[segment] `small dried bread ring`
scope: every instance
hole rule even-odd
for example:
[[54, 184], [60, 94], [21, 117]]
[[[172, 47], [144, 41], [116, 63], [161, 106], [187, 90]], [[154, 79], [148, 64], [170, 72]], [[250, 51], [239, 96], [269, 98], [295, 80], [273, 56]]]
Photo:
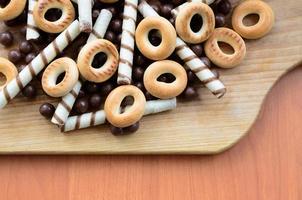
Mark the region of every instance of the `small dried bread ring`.
[[[274, 13], [270, 6], [266, 3], [260, 0], [248, 0], [244, 1], [235, 8], [232, 17], [232, 25], [235, 31], [239, 34], [244, 38], [251, 39], [257, 39], [262, 37], [266, 35], [272, 28], [274, 24]], [[259, 20], [255, 25], [249, 26], [244, 25], [243, 20], [246, 16], [250, 15], [251, 14], [256, 14], [259, 16]]]
[[18, 73], [16, 66], [13, 63], [8, 60], [4, 58], [0, 57], [0, 73], [1, 73], [5, 76], [6, 80], [6, 82], [2, 85], [0, 85], [0, 90], [4, 87], [19, 74]]
[[[75, 11], [73, 6], [70, 0], [39, 0], [36, 4], [33, 11], [33, 15], [36, 25], [42, 30], [49, 33], [57, 33], [61, 32], [67, 28], [74, 20], [75, 16]], [[53, 21], [48, 21], [45, 17], [46, 12], [50, 9], [59, 9], [62, 11], [62, 15], [58, 20], [51, 22]]]
[[[167, 99], [175, 97], [182, 93], [186, 87], [187, 83], [187, 75], [185, 70], [181, 65], [174, 61], [168, 60], [164, 60], [162, 61], [158, 61], [151, 64], [146, 70], [144, 76], [144, 85], [147, 91], [154, 96], [159, 98], [162, 99]], [[167, 83], [158, 81], [159, 76], [166, 73], [170, 73], [175, 77], [175, 81], [171, 83]]]
[[[244, 40], [237, 33], [230, 29], [226, 28], [216, 28], [210, 38], [206, 41], [205, 46], [205, 52], [208, 58], [215, 64], [220, 67], [225, 68], [232, 68], [240, 64], [244, 58], [246, 53], [246, 46]], [[218, 44], [218, 42], [223, 42], [228, 44], [233, 48], [234, 52], [233, 54], [227, 54], [223, 52], [220, 48]]]
[[[61, 97], [69, 93], [73, 88], [77, 82], [79, 77], [79, 74], [77, 66], [75, 62], [71, 59], [67, 57], [63, 57], [56, 60], [49, 64], [45, 70], [42, 77], [42, 85], [43, 89], [49, 96], [56, 97]], [[63, 79], [60, 83], [56, 84], [57, 78], [58, 78], [60, 74], [64, 73], [65, 71], [65, 75]]]
[[[107, 80], [116, 72], [118, 65], [119, 55], [117, 50], [114, 44], [113, 45], [110, 41], [103, 39], [98, 39], [85, 45], [81, 50], [78, 56], [77, 62], [79, 70], [81, 74], [86, 80], [98, 83], [103, 82]], [[92, 65], [93, 60], [96, 55], [96, 54], [100, 53], [101, 52], [106, 53], [107, 59], [103, 66], [100, 66], [100, 68], [93, 68]]]
[[10, 20], [15, 18], [20, 15], [23, 11], [25, 7], [26, 3], [26, 0], [10, 0], [8, 4], [8, 5], [3, 8], [0, 7], [0, 19], [1, 21], [6, 20]]
[[[155, 60], [161, 60], [165, 59], [171, 55], [175, 49], [176, 43], [176, 32], [174, 28], [168, 20], [162, 17], [146, 17], [138, 24], [135, 35], [136, 41], [137, 46], [143, 55], [150, 59]], [[152, 45], [148, 38], [149, 32], [154, 29], [159, 31], [159, 33], [161, 36], [161, 41], [160, 45], [156, 46]]]
[[[117, 127], [121, 127], [121, 128], [129, 126], [135, 123], [141, 119], [143, 115], [145, 110], [146, 100], [144, 95], [142, 91], [136, 87], [131, 85], [124, 85], [118, 87], [111, 92], [108, 96], [105, 102], [104, 108], [106, 115], [107, 120], [113, 125]], [[123, 99], [128, 96], [132, 96], [134, 100], [134, 103], [123, 113], [121, 113], [121, 109], [120, 109]]]
[[[212, 10], [207, 4], [199, 2], [190, 2], [192, 3], [188, 3], [183, 9], [182, 8], [176, 18], [175, 25], [177, 34], [186, 42], [195, 44], [200, 43], [208, 39], [213, 32], [215, 27], [215, 18], [214, 14]], [[202, 25], [199, 31], [195, 32], [192, 29], [190, 25], [193, 17], [193, 16], [198, 15], [202, 17]]]

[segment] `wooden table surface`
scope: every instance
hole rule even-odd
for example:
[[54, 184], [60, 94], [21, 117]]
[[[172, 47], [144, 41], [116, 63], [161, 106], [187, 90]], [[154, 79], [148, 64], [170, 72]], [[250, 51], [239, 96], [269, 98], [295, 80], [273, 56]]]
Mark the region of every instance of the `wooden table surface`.
[[62, 199], [82, 200], [91, 199], [127, 200], [156, 199], [179, 199], [183, 200], [192, 199], [211, 199], [236, 200], [249, 199], [254, 200], [264, 199], [281, 200], [302, 199], [302, 66], [283, 77], [274, 88], [268, 97], [259, 118], [248, 135], [233, 148], [219, 155], [209, 156], [0, 156], [0, 200], [23, 199], [55, 200]]

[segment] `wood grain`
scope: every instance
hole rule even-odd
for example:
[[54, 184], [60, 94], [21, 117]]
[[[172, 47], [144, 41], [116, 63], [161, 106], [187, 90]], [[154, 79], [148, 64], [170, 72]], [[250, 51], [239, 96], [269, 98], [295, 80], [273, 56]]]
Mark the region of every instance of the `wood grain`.
[[302, 126], [301, 122], [302, 114], [302, 95], [301, 91], [302, 85], [302, 66], [282, 79], [271, 92], [257, 121], [247, 136], [231, 149], [221, 154], [213, 156], [0, 156], [0, 199], [47, 200], [84, 200], [95, 200], [99, 199], [112, 200], [120, 199], [125, 200], [155, 200], [188, 200], [243, 200], [302, 200], [302, 174], [301, 170], [302, 162], [302, 149], [301, 145], [302, 137]]
[[4, 109], [0, 111], [0, 154], [26, 154], [30, 153], [37, 154], [45, 153], [50, 154], [165, 154], [169, 153], [188, 154], [205, 154], [221, 152], [236, 143], [249, 129], [255, 120], [261, 107], [263, 100], [270, 89], [279, 77], [297, 64], [302, 59], [302, 1], [290, 0], [285, 3], [281, 0], [268, 0], [276, 14], [276, 23], [272, 31], [268, 36], [256, 41], [247, 41], [247, 56], [243, 64], [235, 69], [222, 71], [222, 78], [228, 89], [227, 95], [219, 101], [205, 89], [201, 89], [201, 100], [188, 103], [181, 102], [176, 110], [155, 116], [145, 117], [142, 121], [142, 126], [138, 133], [127, 137], [118, 138], [111, 135], [106, 126], [98, 127], [74, 132], [68, 135], [61, 134], [57, 128], [42, 118], [38, 112], [39, 105], [45, 101], [56, 101], [40, 95], [34, 103], [25, 100], [21, 97], [14, 100]]

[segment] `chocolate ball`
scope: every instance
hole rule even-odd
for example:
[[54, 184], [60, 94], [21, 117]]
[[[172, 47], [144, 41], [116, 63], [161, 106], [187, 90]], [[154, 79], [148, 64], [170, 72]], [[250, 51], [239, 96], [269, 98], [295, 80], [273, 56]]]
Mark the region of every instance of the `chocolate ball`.
[[209, 69], [211, 66], [211, 61], [206, 57], [200, 57], [200, 59]]
[[189, 86], [184, 90], [183, 95], [183, 96], [186, 100], [190, 100], [195, 98], [198, 97], [198, 94], [195, 88], [190, 86]]
[[36, 56], [36, 54], [34, 53], [31, 53], [27, 54], [25, 58], [25, 61], [28, 65]]
[[190, 83], [194, 83], [199, 81], [198, 77], [195, 75], [196, 74], [191, 71], [187, 71], [188, 82]]
[[143, 55], [138, 53], [135, 57], [134, 63], [135, 61], [136, 65], [140, 66], [144, 66], [146, 63], [146, 59]]
[[27, 66], [25, 65], [20, 65], [18, 68], [18, 72], [20, 72]]
[[21, 52], [19, 50], [15, 49], [8, 52], [8, 59], [15, 64], [19, 62], [21, 60], [22, 56]]
[[122, 20], [120, 19], [114, 19], [113, 21], [112, 19], [110, 26], [112, 31], [114, 31], [116, 33], [121, 33], [122, 29]]
[[198, 57], [202, 56], [203, 50], [203, 46], [200, 44], [193, 44], [195, 45], [191, 45], [191, 49]]
[[139, 121], [134, 124], [130, 126], [123, 128], [123, 131], [127, 133], [132, 133], [136, 132], [139, 128]]
[[217, 10], [220, 14], [221, 13], [225, 15], [228, 15], [231, 11], [232, 10], [232, 6], [229, 0], [222, 0], [224, 1], [220, 1], [217, 6]]
[[93, 94], [89, 99], [89, 103], [92, 108], [99, 108], [101, 105], [102, 99], [100, 94]]
[[20, 29], [20, 34], [25, 37], [26, 36], [27, 28], [28, 27], [24, 26]]
[[98, 17], [100, 13], [101, 12], [97, 9], [94, 9], [92, 12], [92, 19], [95, 21]]
[[171, 16], [171, 10], [173, 9], [173, 5], [171, 4], [164, 4], [161, 8], [161, 15], [166, 18], [172, 17]]
[[107, 31], [104, 38], [112, 42], [113, 44], [116, 40], [116, 34], [115, 36], [114, 32], [110, 31]]
[[25, 97], [32, 99], [32, 98], [36, 97], [37, 93], [37, 91], [35, 87], [31, 84], [29, 84], [23, 88], [22, 93]]
[[86, 81], [84, 85], [84, 88], [86, 92], [91, 93], [89, 94], [96, 93], [99, 89], [99, 88], [97, 84], [92, 82]]
[[53, 116], [55, 112], [55, 108], [52, 104], [48, 103], [44, 103], [40, 106], [39, 110], [40, 114], [46, 118], [49, 119], [53, 117], [51, 116]]
[[118, 136], [125, 134], [124, 133], [123, 129], [118, 127], [116, 127], [110, 124], [110, 130], [113, 135]]
[[6, 32], [2, 32], [0, 35], [0, 42], [3, 46], [7, 47], [12, 45], [14, 40], [14, 38], [13, 34], [9, 31], [4, 31]]
[[138, 81], [142, 80], [144, 75], [144, 69], [141, 67], [135, 67], [133, 70], [133, 78]]
[[23, 41], [19, 44], [19, 50], [23, 53], [27, 54], [31, 52], [33, 49], [33, 48], [32, 44], [28, 41], [25, 40]]
[[216, 76], [215, 77], [219, 78], [220, 76], [220, 74], [218, 70], [216, 69], [211, 69], [212, 73]]
[[223, 14], [219, 13], [218, 12], [215, 16], [215, 26], [218, 27], [224, 27], [226, 24], [226, 18]]
[[79, 91], [78, 98], [82, 98], [86, 96], [86, 94], [82, 89]]
[[157, 99], [155, 97], [151, 95], [147, 90], [145, 93], [145, 96], [146, 100], [152, 100]]
[[142, 82], [138, 82], [133, 84], [140, 89], [140, 90], [144, 92], [145, 91], [144, 84]]
[[114, 89], [114, 87], [112, 83], [106, 82], [108, 83], [103, 84], [100, 88], [100, 94], [105, 97], [106, 96]]
[[88, 111], [89, 107], [88, 101], [87, 98], [79, 98], [81, 99], [77, 99], [75, 103], [75, 109], [77, 113], [82, 114]]

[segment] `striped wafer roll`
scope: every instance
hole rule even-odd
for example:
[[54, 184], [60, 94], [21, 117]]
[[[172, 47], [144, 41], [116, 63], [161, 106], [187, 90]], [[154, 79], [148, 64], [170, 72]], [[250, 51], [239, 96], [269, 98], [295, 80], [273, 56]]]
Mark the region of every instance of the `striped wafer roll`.
[[137, 14], [137, 8], [138, 0], [125, 0], [123, 19], [122, 34], [120, 50], [120, 59], [118, 69], [118, 78], [117, 80], [118, 84], [131, 84], [132, 78], [132, 73], [133, 57], [134, 53], [135, 35], [136, 24]]
[[22, 90], [44, 67], [48, 64], [59, 54], [80, 34], [79, 23], [76, 19], [69, 27], [65, 30], [51, 43], [42, 51], [18, 74], [16, 78], [9, 82], [0, 92], [0, 108], [2, 108]]
[[[82, 115], [69, 117], [66, 122], [61, 128], [61, 132], [66, 132], [81, 129], [99, 125], [103, 124], [106, 122], [106, 118], [104, 110], [100, 110], [100, 111], [84, 114]], [[175, 109], [177, 104], [176, 102], [176, 98], [172, 98], [174, 99], [163, 100], [159, 100], [147, 101], [146, 104], [145, 109], [144, 116], [147, 115], [154, 114], [170, 110]], [[126, 111], [130, 106], [125, 108]]]
[[181, 9], [189, 3], [192, 2], [199, 2], [204, 3], [209, 5], [213, 3], [215, 0], [188, 0], [187, 2], [182, 4], [171, 11], [171, 12], [174, 18], [175, 17], [176, 17]]
[[92, 7], [94, 3], [94, 0], [77, 0], [78, 6], [79, 18], [80, 24], [80, 28], [81, 32], [85, 32], [90, 33], [92, 30]]
[[[208, 68], [196, 55], [181, 38], [177, 37], [176, 42], [176, 54], [184, 61], [186, 66], [188, 66], [191, 71], [193, 71], [196, 75], [201, 81], [213, 94], [219, 98], [220, 98], [225, 94], [226, 90], [226, 89], [224, 85]], [[144, 1], [139, 5], [138, 9], [144, 17], [159, 15], [155, 12], [153, 8]]]
[[96, 39], [102, 39], [104, 36], [108, 28], [110, 22], [112, 18], [112, 14], [109, 10], [103, 9], [102, 9], [95, 23], [91, 33], [90, 34], [88, 39], [87, 42], [88, 43]]
[[63, 97], [62, 98], [61, 102], [59, 103], [53, 116], [51, 122], [60, 126], [64, 125], [70, 113], [76, 99], [78, 95], [82, 85], [80, 81], [78, 81], [74, 87], [68, 94]]
[[176, 42], [176, 53], [185, 63], [196, 75], [201, 81], [213, 94], [219, 98], [220, 98], [225, 94], [226, 90], [225, 86], [224, 85], [209, 69], [202, 61], [188, 46], [184, 41], [177, 37]]
[[26, 40], [36, 39], [39, 38], [40, 34], [39, 35], [38, 29], [34, 20], [33, 15], [33, 11], [34, 7], [37, 2], [37, 0], [29, 0], [28, 5], [28, 10], [27, 25], [26, 36]]
[[96, 112], [86, 113], [81, 115], [69, 117], [66, 122], [61, 128], [61, 132], [66, 132], [81, 129], [95, 126], [103, 124], [106, 122], [106, 117], [105, 112], [104, 110], [100, 110]]

